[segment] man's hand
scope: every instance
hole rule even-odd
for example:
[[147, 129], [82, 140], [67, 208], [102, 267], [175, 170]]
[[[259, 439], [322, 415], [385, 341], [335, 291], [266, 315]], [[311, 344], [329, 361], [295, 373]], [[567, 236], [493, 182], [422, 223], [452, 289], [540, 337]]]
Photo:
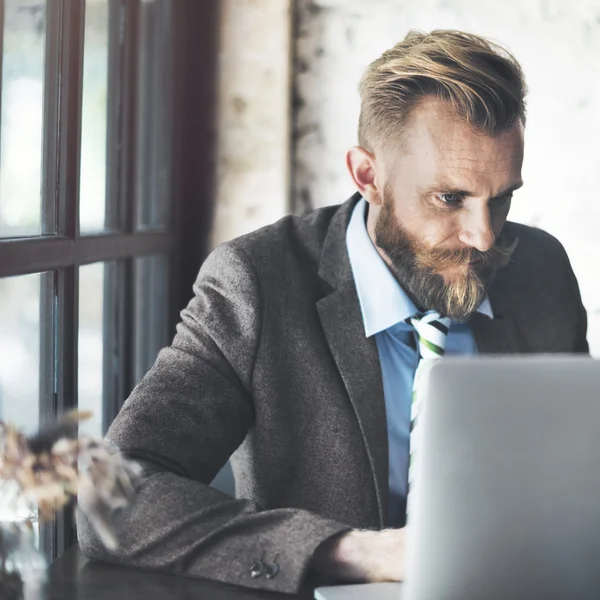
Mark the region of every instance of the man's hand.
[[325, 542], [318, 547], [314, 555], [312, 565], [317, 571], [340, 580], [358, 582], [403, 581], [405, 573], [405, 542], [406, 528], [401, 529], [389, 529], [381, 531], [355, 530], [335, 537]]

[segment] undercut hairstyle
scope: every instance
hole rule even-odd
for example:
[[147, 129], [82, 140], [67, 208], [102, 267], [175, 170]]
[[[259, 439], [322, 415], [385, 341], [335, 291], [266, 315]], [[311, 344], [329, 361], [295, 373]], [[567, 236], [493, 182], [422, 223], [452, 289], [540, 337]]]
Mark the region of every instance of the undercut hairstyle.
[[369, 65], [360, 83], [361, 108], [357, 140], [361, 146], [372, 152], [383, 145], [391, 136], [400, 134], [413, 109], [425, 98], [436, 98], [446, 102], [450, 111], [478, 131], [493, 136], [509, 129], [519, 121], [525, 126], [526, 115], [525, 98], [527, 91], [524, 75], [519, 63], [509, 51], [497, 44], [480, 36], [453, 30], [435, 30], [429, 33], [412, 30], [404, 39]]

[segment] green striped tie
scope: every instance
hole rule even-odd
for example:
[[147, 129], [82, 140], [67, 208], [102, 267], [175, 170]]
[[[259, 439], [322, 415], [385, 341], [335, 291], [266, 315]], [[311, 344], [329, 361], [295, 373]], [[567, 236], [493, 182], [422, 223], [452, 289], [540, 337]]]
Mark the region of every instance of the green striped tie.
[[449, 318], [442, 317], [435, 310], [424, 313], [419, 313], [405, 321], [414, 327], [417, 337], [419, 353], [419, 361], [414, 380], [412, 397], [411, 412], [410, 452], [409, 473], [409, 484], [412, 478], [411, 469], [415, 450], [418, 446], [418, 438], [416, 428], [420, 405], [416, 392], [419, 384], [419, 379], [423, 371], [422, 366], [426, 361], [440, 358], [444, 356], [447, 336], [451, 322]]

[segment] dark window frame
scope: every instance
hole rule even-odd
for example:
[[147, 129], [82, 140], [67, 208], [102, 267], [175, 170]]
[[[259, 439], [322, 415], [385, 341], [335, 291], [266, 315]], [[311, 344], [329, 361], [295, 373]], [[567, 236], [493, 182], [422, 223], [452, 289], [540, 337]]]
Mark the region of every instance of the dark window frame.
[[[82, 118], [85, 6], [83, 0], [47, 0], [43, 124], [43, 163], [41, 199], [42, 231], [42, 235], [14, 238], [0, 238], [0, 278], [35, 273], [41, 273], [40, 314], [40, 386], [39, 411], [41, 424], [78, 405], [77, 359], [78, 355], [79, 267], [96, 262], [107, 263], [104, 287], [103, 350], [104, 356], [102, 419], [105, 429], [118, 412], [134, 384], [135, 366], [132, 350], [135, 337], [133, 316], [135, 297], [134, 261], [141, 256], [164, 256], [170, 260], [176, 247], [176, 236], [171, 222], [162, 230], [137, 230], [136, 225], [136, 115], [138, 96], [137, 62], [138, 58], [140, 0], [109, 0], [109, 45], [107, 127], [106, 231], [80, 235], [78, 212]], [[76, 540], [72, 506], [59, 513], [53, 523], [40, 526], [40, 543], [47, 557], [51, 562]], [[170, 44], [169, 31], [164, 28], [165, 39], [155, 42], [165, 47]], [[0, 24], [4, 24], [4, 2], [0, 0]], [[170, 146], [174, 140], [160, 140]]]
[[[134, 327], [132, 315], [136, 280], [141, 279], [135, 262], [141, 257], [161, 256], [166, 266], [166, 276], [158, 279], [166, 286], [167, 332], [173, 335], [180, 311], [191, 296], [191, 287], [201, 263], [208, 252], [215, 170], [215, 128], [220, 0], [165, 0], [169, 6], [163, 29], [164, 69], [168, 74], [169, 96], [162, 107], [172, 128], [166, 138], [156, 140], [170, 151], [169, 220], [166, 229], [138, 229], [133, 178], [149, 176], [147, 168], [140, 168], [135, 146], [138, 138], [134, 116], [136, 94], [143, 93], [132, 76], [141, 0], [109, 0], [111, 8], [109, 40], [119, 40], [119, 52], [110, 52], [109, 65], [117, 61], [119, 69], [109, 66], [111, 90], [125, 87], [122, 96], [113, 96], [108, 115], [107, 147], [107, 208], [110, 224], [119, 223], [115, 230], [89, 235], [79, 235], [78, 218], [84, 26], [84, 0], [47, 0], [43, 135], [42, 230], [51, 234], [12, 239], [0, 238], [0, 278], [41, 272], [40, 301], [40, 422], [46, 422], [60, 412], [77, 406], [77, 358], [79, 266], [101, 261], [116, 261], [118, 266], [109, 273], [104, 293], [116, 307], [112, 314], [111, 347], [129, 348], [140, 341], [123, 341]], [[138, 363], [134, 374], [132, 353], [120, 352], [116, 372], [103, 373], [104, 386], [112, 378], [108, 388], [117, 392], [104, 405], [104, 425], [112, 420], [148, 361], [148, 356], [134, 358]], [[50, 561], [64, 552], [76, 539], [72, 507], [60, 513], [54, 523], [41, 527], [41, 545]], [[117, 127], [115, 121], [119, 105], [128, 113]], [[124, 142], [117, 159], [113, 150], [120, 141]], [[3, 22], [4, 0], [0, 0], [0, 26]], [[150, 305], [145, 314], [162, 310]]]

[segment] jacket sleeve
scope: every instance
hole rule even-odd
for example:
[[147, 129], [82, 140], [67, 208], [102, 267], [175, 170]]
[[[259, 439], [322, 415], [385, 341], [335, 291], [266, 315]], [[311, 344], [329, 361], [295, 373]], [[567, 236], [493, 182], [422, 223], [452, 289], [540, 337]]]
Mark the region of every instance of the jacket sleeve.
[[[194, 287], [194, 297], [184, 311], [171, 346], [161, 351], [155, 364], [134, 390], [110, 428], [107, 437], [123, 454], [143, 464], [144, 475], [135, 503], [115, 517], [120, 548], [112, 553], [103, 547], [84, 517], [78, 515], [78, 533], [81, 550], [88, 558], [141, 568], [165, 570], [177, 574], [221, 581], [231, 584], [290, 593], [300, 591], [314, 551], [324, 541], [351, 528], [308, 511], [290, 508], [265, 510], [248, 499], [234, 499], [210, 487], [209, 483], [244, 439], [253, 419], [252, 378], [261, 332], [261, 303], [259, 282], [249, 256], [232, 242], [213, 251], [201, 269]], [[252, 577], [251, 567], [257, 560], [278, 564], [278, 573], [269, 580], [266, 576]]]

